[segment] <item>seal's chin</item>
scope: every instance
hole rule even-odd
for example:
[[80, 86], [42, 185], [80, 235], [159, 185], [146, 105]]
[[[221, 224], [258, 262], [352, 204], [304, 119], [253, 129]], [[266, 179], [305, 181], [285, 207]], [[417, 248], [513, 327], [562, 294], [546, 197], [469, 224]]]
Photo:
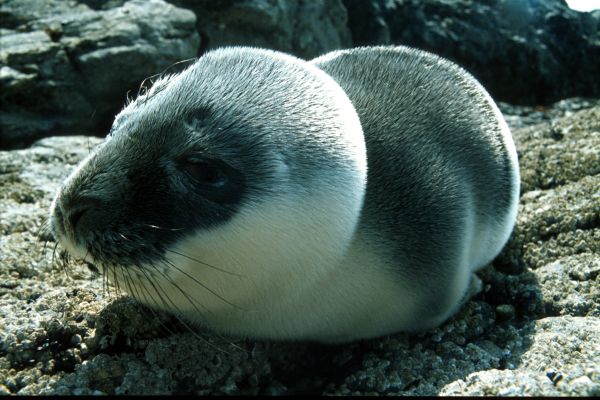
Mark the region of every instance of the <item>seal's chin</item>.
[[54, 233], [54, 236], [58, 243], [72, 256], [77, 259], [83, 260], [82, 261], [87, 264], [96, 265], [99, 263], [92, 256], [87, 249], [81, 246], [74, 243], [65, 236], [65, 235]]

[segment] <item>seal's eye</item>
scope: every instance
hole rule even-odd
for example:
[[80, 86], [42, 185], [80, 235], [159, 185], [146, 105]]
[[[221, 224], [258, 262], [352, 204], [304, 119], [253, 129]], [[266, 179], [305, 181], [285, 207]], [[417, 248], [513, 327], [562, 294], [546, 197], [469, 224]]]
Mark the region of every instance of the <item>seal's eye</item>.
[[203, 184], [217, 187], [225, 185], [225, 176], [215, 163], [207, 159], [194, 157], [188, 157], [183, 164], [183, 169], [194, 178], [194, 179]]
[[189, 180], [195, 188], [198, 194], [211, 201], [224, 204], [229, 204], [238, 202], [243, 194], [245, 187], [245, 175], [239, 170], [222, 160], [213, 158], [209, 158], [201, 154], [193, 154], [181, 157], [178, 161], [179, 169], [190, 178]]
[[223, 186], [226, 180], [224, 175], [217, 165], [210, 161], [205, 159], [200, 159], [193, 157], [188, 157], [183, 165], [184, 170], [188, 172], [194, 179], [203, 184], [218, 187]]

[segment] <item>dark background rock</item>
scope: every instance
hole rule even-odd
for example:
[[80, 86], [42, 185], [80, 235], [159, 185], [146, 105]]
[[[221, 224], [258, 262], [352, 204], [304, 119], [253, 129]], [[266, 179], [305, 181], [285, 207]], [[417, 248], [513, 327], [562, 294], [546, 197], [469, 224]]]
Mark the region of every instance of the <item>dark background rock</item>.
[[40, 137], [63, 134], [86, 134], [105, 135], [112, 122], [114, 116], [124, 104], [128, 90], [136, 90], [143, 79], [162, 71], [177, 61], [196, 56], [199, 45], [199, 36], [195, 29], [195, 18], [192, 12], [178, 8], [160, 0], [131, 0], [119, 7], [106, 10], [92, 10], [83, 2], [16, 0], [6, 0], [0, 9], [3, 31], [0, 40], [0, 90], [1, 148], [25, 146]]
[[201, 35], [203, 42], [201, 51], [218, 47], [237, 45], [264, 47], [290, 53], [302, 58], [311, 59], [331, 50], [352, 47], [350, 30], [347, 25], [347, 14], [341, 0], [316, 0], [304, 1], [270, 0], [166, 0], [171, 3], [194, 11], [197, 18], [197, 28]]
[[600, 63], [600, 11], [584, 13], [571, 10], [563, 0], [492, 0], [482, 1], [460, 0], [453, 1], [435, 0], [343, 0], [347, 9], [354, 45], [393, 44], [409, 45], [434, 52], [458, 63], [477, 77], [496, 99], [519, 104], [546, 104], [573, 95], [598, 97], [600, 93], [599, 67]]
[[334, 49], [369, 44], [405, 44], [432, 51], [457, 62], [476, 76], [496, 99], [518, 104], [544, 104], [568, 96], [600, 96], [600, 81], [597, 77], [600, 63], [600, 12], [581, 13], [570, 10], [562, 0], [489, 0], [483, 1], [401, 0], [169, 0], [170, 4], [162, 0], [5, 0], [0, 5], [0, 149], [25, 147], [38, 138], [53, 135], [80, 134], [104, 136], [116, 114], [125, 102], [127, 92], [135, 96], [143, 80], [166, 69], [178, 61], [195, 57], [212, 48], [228, 45], [245, 45], [271, 48], [309, 59]]

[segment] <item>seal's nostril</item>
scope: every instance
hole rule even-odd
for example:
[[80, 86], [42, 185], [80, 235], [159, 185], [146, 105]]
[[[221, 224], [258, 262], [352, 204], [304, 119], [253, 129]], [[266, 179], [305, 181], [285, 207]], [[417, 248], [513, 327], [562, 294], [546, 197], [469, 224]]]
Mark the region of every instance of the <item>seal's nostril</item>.
[[99, 203], [97, 199], [92, 197], [79, 196], [77, 197], [70, 197], [65, 199], [62, 203], [62, 215], [64, 227], [73, 233], [84, 228], [81, 227], [89, 222], [89, 220], [94, 218], [94, 209], [97, 209]]
[[90, 210], [90, 206], [86, 204], [86, 206], [78, 208], [72, 211], [68, 216], [69, 222], [73, 230], [75, 230], [79, 221], [81, 220], [81, 218], [86, 212]]

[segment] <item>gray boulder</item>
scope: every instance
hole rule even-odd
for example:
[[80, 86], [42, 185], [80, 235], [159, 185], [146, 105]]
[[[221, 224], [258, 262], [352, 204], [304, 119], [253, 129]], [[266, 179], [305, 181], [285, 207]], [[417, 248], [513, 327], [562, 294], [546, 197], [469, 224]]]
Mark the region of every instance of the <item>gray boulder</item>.
[[393, 44], [403, 44], [432, 51], [458, 63], [475, 75], [492, 94], [494, 98], [519, 104], [547, 103], [571, 96], [600, 96], [600, 81], [597, 76], [600, 63], [600, 11], [589, 13], [576, 12], [568, 7], [564, 0], [499, 0], [481, 1], [459, 0], [455, 1], [435, 0], [343, 0], [348, 12], [354, 45]]
[[108, 130], [114, 116], [124, 104], [128, 92], [135, 96], [142, 80], [163, 71], [176, 62], [198, 56], [208, 49], [228, 45], [244, 45], [266, 47], [310, 58], [334, 49], [351, 46], [346, 12], [340, 0], [319, 0], [303, 2], [283, 0], [203, 1], [171, 0], [173, 4], [188, 8], [194, 12], [168, 4], [161, 0], [81, 0], [70, 2], [58, 0], [6, 0], [0, 7], [1, 26], [0, 54], [0, 148], [25, 147], [38, 138], [59, 134], [82, 134], [103, 136]]
[[3, 2], [0, 10], [3, 31], [0, 40], [0, 148], [21, 147], [40, 137], [56, 134], [106, 134], [114, 116], [123, 105], [128, 90], [136, 91], [143, 79], [164, 70], [175, 62], [196, 56], [200, 39], [195, 29], [195, 18], [192, 12], [177, 8], [160, 0], [131, 0], [118, 7], [105, 10], [94, 10], [84, 3], [68, 2], [56, 0], [8, 0]]
[[302, 58], [309, 59], [335, 49], [352, 47], [350, 31], [347, 25], [347, 14], [341, 0], [313, 0], [309, 1], [281, 0], [167, 0], [178, 6], [188, 8], [197, 15], [197, 28], [203, 40], [202, 50], [224, 46], [239, 45], [263, 47], [290, 53]]
[[310, 58], [334, 49], [356, 45], [401, 43], [430, 50], [458, 62], [472, 72], [496, 98], [517, 103], [543, 103], [571, 95], [600, 96], [600, 81], [595, 78], [600, 60], [599, 13], [579, 13], [568, 9], [562, 0], [493, 0], [484, 2], [429, 0], [425, 2], [413, 0], [167, 0], [177, 7], [160, 0], [4, 0], [0, 7], [0, 148], [25, 147], [38, 138], [59, 134], [81, 134], [103, 136], [126, 99], [126, 92], [135, 97], [143, 80], [169, 68], [173, 71], [186, 65], [172, 66], [176, 62], [198, 56], [208, 49], [228, 45], [244, 45], [266, 47]]

